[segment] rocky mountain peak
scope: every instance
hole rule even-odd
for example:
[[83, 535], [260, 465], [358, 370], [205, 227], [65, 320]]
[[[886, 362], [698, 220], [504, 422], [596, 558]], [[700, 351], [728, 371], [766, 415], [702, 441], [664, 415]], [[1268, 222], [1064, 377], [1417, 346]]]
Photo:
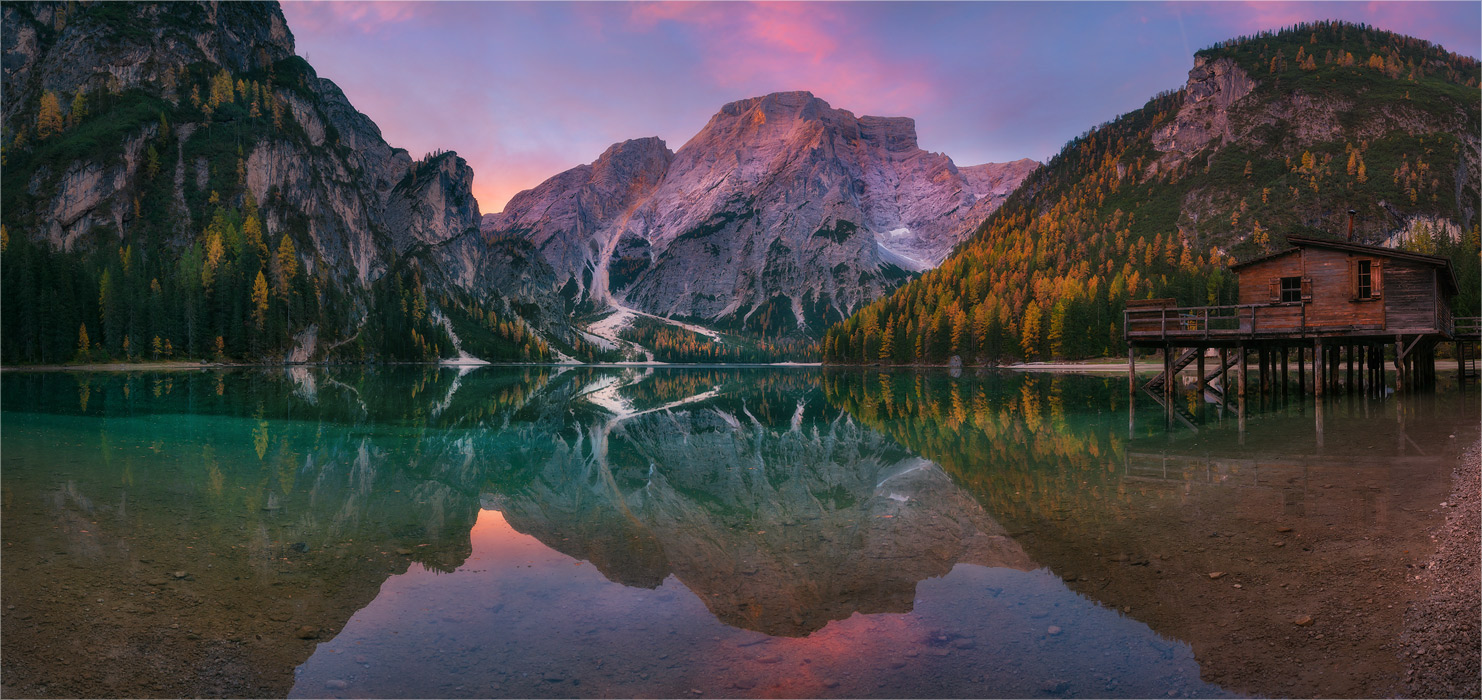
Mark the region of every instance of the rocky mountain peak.
[[628, 140], [612, 145], [592, 164], [592, 180], [605, 188], [652, 187], [662, 176], [674, 156], [663, 140], [655, 136]]
[[981, 222], [1036, 163], [979, 166], [965, 176], [947, 156], [919, 149], [913, 118], [853, 115], [805, 91], [775, 93], [727, 103], [675, 153], [654, 137], [616, 143], [591, 164], [575, 167], [515, 196], [503, 213], [485, 218], [483, 229], [490, 240], [514, 236], [533, 244], [557, 276], [550, 285], [598, 307], [610, 304], [652, 314], [703, 319], [721, 327], [770, 334], [809, 333], [895, 287], [913, 271], [931, 268]]

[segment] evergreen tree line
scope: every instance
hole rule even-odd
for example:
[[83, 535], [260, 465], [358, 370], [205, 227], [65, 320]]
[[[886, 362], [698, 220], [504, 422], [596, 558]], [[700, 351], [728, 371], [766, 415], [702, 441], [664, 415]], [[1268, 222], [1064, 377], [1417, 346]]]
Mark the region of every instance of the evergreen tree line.
[[[317, 324], [321, 348], [332, 346], [337, 359], [423, 361], [456, 355], [447, 319], [434, 314], [418, 267], [402, 265], [364, 291], [332, 277], [327, 263], [316, 254], [303, 214], [287, 206], [275, 187], [260, 204], [247, 188], [245, 146], [272, 138], [307, 143], [307, 135], [287, 111], [281, 90], [308, 97], [305, 63], [295, 57], [281, 62], [272, 70], [239, 77], [204, 63], [185, 71], [167, 71], [151, 91], [103, 89], [69, 96], [42, 91], [33, 119], [9, 128], [4, 138], [6, 226], [0, 226], [0, 302], [4, 309], [0, 358], [5, 364], [162, 360], [262, 361], [284, 359], [296, 345], [294, 335]], [[77, 233], [66, 243], [51, 239], [49, 211], [62, 175], [56, 165], [81, 161], [113, 166], [123, 161], [124, 144], [141, 139], [137, 167], [128, 188], [114, 196], [128, 203], [121, 230], [109, 225]], [[459, 300], [464, 316], [477, 317], [512, 343], [497, 359], [542, 360], [550, 350], [517, 319], [494, 317], [481, 303]], [[203, 187], [191, 166], [179, 192], [174, 174], [180, 162], [206, 164]], [[177, 138], [180, 123], [192, 125], [188, 139]], [[271, 215], [281, 229], [269, 235], [265, 223]], [[331, 132], [322, 148], [338, 148]], [[365, 329], [353, 330], [363, 316]]]
[[804, 339], [769, 340], [758, 338], [742, 339], [731, 335], [721, 342], [684, 328], [647, 318], [639, 317], [619, 333], [619, 337], [650, 349], [658, 361], [674, 363], [767, 363], [787, 361], [817, 361], [817, 343]]
[[[942, 265], [829, 329], [820, 344], [827, 363], [942, 364], [955, 356], [970, 364], [1022, 359], [1080, 358], [1123, 354], [1122, 312], [1129, 300], [1167, 297], [1187, 306], [1233, 304], [1238, 290], [1229, 263], [1284, 248], [1286, 234], [1331, 235], [1346, 223], [1345, 209], [1358, 209], [1361, 232], [1376, 241], [1399, 204], [1410, 214], [1440, 220], [1462, 221], [1462, 191], [1475, 198], [1476, 185], [1457, 182], [1465, 147], [1454, 133], [1393, 131], [1377, 135], [1347, 131], [1334, 140], [1298, 142], [1277, 129], [1266, 132], [1267, 147], [1258, 153], [1240, 141], [1172, 161], [1153, 147], [1153, 136], [1177, 116], [1185, 98], [1183, 90], [1159, 94], [1144, 107], [1082, 134], [1036, 172]], [[1356, 111], [1376, 113], [1399, 100], [1447, 125], [1456, 109], [1468, 110], [1478, 122], [1477, 60], [1450, 54], [1424, 42], [1344, 23], [1318, 23], [1202, 51], [1203, 58], [1234, 57], [1262, 82], [1243, 102], [1249, 111], [1284, 98], [1292, 89], [1354, 101]], [[1477, 315], [1478, 234], [1476, 226], [1459, 237], [1433, 236], [1424, 244], [1453, 260], [1463, 290], [1453, 306], [1456, 315]], [[1344, 48], [1380, 56], [1381, 69], [1337, 60]], [[1300, 56], [1302, 65], [1279, 65], [1274, 78], [1266, 74], [1271, 57]], [[1184, 211], [1189, 200], [1204, 210], [1197, 218]]]

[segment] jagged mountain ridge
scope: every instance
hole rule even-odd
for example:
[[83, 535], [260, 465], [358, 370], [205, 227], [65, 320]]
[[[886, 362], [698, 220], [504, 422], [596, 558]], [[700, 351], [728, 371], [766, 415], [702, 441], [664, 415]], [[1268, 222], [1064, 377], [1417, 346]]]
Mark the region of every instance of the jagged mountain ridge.
[[[458, 354], [452, 316], [488, 359], [545, 359], [547, 348], [510, 298], [498, 293], [509, 276], [460, 269], [466, 256], [455, 242], [478, 229], [479, 207], [471, 192], [473, 172], [455, 152], [437, 152], [420, 159], [387, 144], [377, 126], [295, 52], [293, 36], [276, 3], [6, 3], [4, 6], [5, 278], [6, 362], [58, 362], [75, 358], [210, 357], [225, 359], [434, 359]], [[549, 338], [569, 333], [563, 317], [541, 329]], [[545, 301], [534, 293], [518, 298], [521, 303]]]
[[989, 363], [1011, 358], [1083, 357], [1122, 354], [1121, 312], [1128, 299], [1170, 297], [1187, 306], [1234, 303], [1235, 281], [1225, 270], [1230, 261], [1280, 249], [1287, 233], [1341, 237], [1349, 209], [1357, 210], [1355, 237], [1364, 242], [1397, 244], [1452, 257], [1462, 289], [1454, 310], [1460, 315], [1478, 314], [1477, 203], [1479, 199], [1479, 63], [1419, 39], [1343, 22], [1318, 22], [1222, 43], [1197, 53], [1185, 87], [1156, 96], [1143, 107], [1080, 135], [1037, 171], [944, 264], [829, 330], [822, 343], [824, 361], [906, 363]]
[[741, 100], [724, 106], [695, 137], [673, 153], [656, 137], [616, 143], [592, 164], [576, 167], [514, 197], [503, 212], [484, 216], [481, 228], [487, 238], [524, 238], [539, 251], [568, 299], [601, 308], [611, 301], [658, 315], [692, 319], [722, 328], [765, 333], [812, 332], [899, 285], [910, 273], [933, 267], [1035, 167], [1033, 160], [959, 168], [946, 156], [918, 148], [913, 119], [853, 115], [802, 91]]

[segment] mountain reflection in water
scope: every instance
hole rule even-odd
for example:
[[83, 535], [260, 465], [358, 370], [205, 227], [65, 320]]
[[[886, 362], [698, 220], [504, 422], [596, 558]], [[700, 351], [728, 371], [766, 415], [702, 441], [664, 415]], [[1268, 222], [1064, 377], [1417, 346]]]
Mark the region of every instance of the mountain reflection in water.
[[[805, 369], [428, 368], [381, 370], [298, 368], [285, 370], [117, 375], [5, 374], [5, 542], [4, 670], [8, 689], [35, 695], [233, 694], [314, 696], [831, 695], [841, 696], [1218, 695], [1226, 693], [1291, 694], [1291, 687], [1231, 669], [1289, 663], [1265, 650], [1258, 624], [1283, 626], [1291, 605], [1337, 604], [1277, 587], [1359, 559], [1384, 572], [1422, 555], [1427, 501], [1445, 490], [1449, 446], [1477, 437], [1475, 407], [1457, 411], [1448, 395], [1327, 410], [1325, 449], [1299, 405], [1251, 417], [1245, 445], [1213, 418], [1197, 435], [1166, 431], [1161, 420], [1141, 420], [1129, 438], [1124, 382], [1083, 377], [833, 372]], [[1394, 414], [1413, 423], [1392, 449], [1435, 444], [1425, 456], [1380, 453], [1352, 479], [1333, 436], [1396, 424]], [[1198, 588], [1216, 567], [1266, 590], [1257, 604]], [[1272, 548], [1273, 521], [1296, 524], [1294, 547]], [[1370, 689], [1388, 672], [1382, 663], [1354, 671]], [[1368, 653], [1368, 639], [1327, 633]], [[1374, 548], [1357, 553], [1350, 540], [1368, 535]], [[1393, 627], [1401, 610], [1369, 620]]]

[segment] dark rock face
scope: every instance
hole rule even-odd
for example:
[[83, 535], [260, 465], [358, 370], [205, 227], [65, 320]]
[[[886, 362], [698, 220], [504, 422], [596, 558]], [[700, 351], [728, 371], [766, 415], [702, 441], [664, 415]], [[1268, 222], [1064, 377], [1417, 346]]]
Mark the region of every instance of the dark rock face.
[[912, 119], [852, 115], [802, 91], [743, 100], [725, 105], [697, 135], [673, 154], [656, 138], [617, 143], [591, 165], [576, 167], [516, 196], [503, 214], [485, 216], [482, 230], [491, 235], [524, 237], [536, 246], [557, 275], [557, 287], [572, 282], [594, 305], [625, 304], [653, 314], [699, 318], [724, 327], [744, 327], [763, 308], [789, 316], [788, 329], [810, 333], [896, 287], [911, 272], [933, 267], [1008, 195], [1036, 164], [1031, 161], [958, 168], [948, 157], [919, 149]]
[[98, 11], [68, 12], [66, 2], [39, 2], [35, 3], [7, 3], [3, 9], [4, 37], [4, 118], [7, 124], [28, 105], [35, 89], [74, 94], [79, 88], [125, 90], [136, 88], [168, 90], [186, 66], [202, 61], [220, 66], [235, 74], [263, 69], [294, 55], [294, 39], [276, 3], [219, 2], [148, 2], [121, 4]]
[[[197, 244], [219, 207], [258, 210], [267, 248], [291, 238], [302, 274], [315, 279], [320, 317], [294, 319], [295, 358], [305, 359], [354, 335], [373, 311], [373, 286], [390, 271], [411, 264], [434, 316], [441, 298], [515, 317], [544, 337], [573, 342], [572, 315], [619, 305], [736, 330], [811, 335], [940, 261], [1034, 167], [1032, 161], [959, 169], [948, 157], [919, 149], [912, 119], [852, 115], [804, 92], [782, 93], [727, 104], [677, 153], [653, 136], [614, 144], [593, 163], [569, 170], [513, 198], [504, 212], [482, 217], [471, 191], [473, 172], [457, 154], [442, 151], [419, 159], [386, 143], [378, 127], [300, 57], [279, 7], [271, 3], [145, 3], [115, 4], [11, 3], [4, 6], [4, 124], [8, 135], [35, 130], [42, 96], [58, 97], [65, 115], [73, 95], [90, 95], [113, 124], [106, 138], [62, 150], [64, 155], [29, 164], [25, 198], [6, 197], [8, 234], [43, 243], [52, 251], [92, 251], [120, 245], [146, 246], [150, 255], [179, 256]], [[209, 82], [222, 73], [229, 79], [227, 102], [219, 110]], [[148, 199], [165, 179], [169, 196]]]
[[[277, 3], [110, 3], [70, 8], [62, 3], [7, 3], [4, 8], [4, 120], [8, 134], [34, 130], [42, 95], [58, 95], [65, 110], [72, 95], [102, 96], [108, 119], [120, 120], [121, 144], [67, 150], [67, 160], [45, 163], [31, 175], [30, 199], [6, 212], [7, 233], [45, 242], [53, 250], [85, 250], [114, 245], [165, 245], [172, 256], [196, 242], [216, 205], [203, 202], [208, 189], [225, 206], [242, 207], [249, 197], [260, 209], [264, 238], [273, 248], [284, 235], [294, 239], [301, 269], [347, 300], [338, 327], [321, 329], [328, 336], [351, 336], [368, 311], [366, 292], [400, 256], [424, 256], [429, 248], [477, 231], [480, 215], [471, 190], [473, 171], [454, 152], [436, 153], [416, 162], [405, 150], [387, 145], [378, 127], [350, 103], [342, 91], [294, 54], [294, 40]], [[155, 167], [174, 180], [167, 217], [174, 234], [168, 241], [139, 242], [139, 196], [153, 185], [145, 167], [147, 151], [154, 149], [177, 154]], [[198, 115], [203, 77], [221, 72], [252, 89], [252, 115], [227, 113]], [[423, 277], [441, 282], [500, 280], [433, 269]], [[219, 194], [221, 172], [238, 172]], [[229, 149], [219, 145], [224, 132], [234, 135]], [[161, 141], [161, 128], [169, 128], [170, 150]], [[130, 112], [118, 105], [146, 105]]]

